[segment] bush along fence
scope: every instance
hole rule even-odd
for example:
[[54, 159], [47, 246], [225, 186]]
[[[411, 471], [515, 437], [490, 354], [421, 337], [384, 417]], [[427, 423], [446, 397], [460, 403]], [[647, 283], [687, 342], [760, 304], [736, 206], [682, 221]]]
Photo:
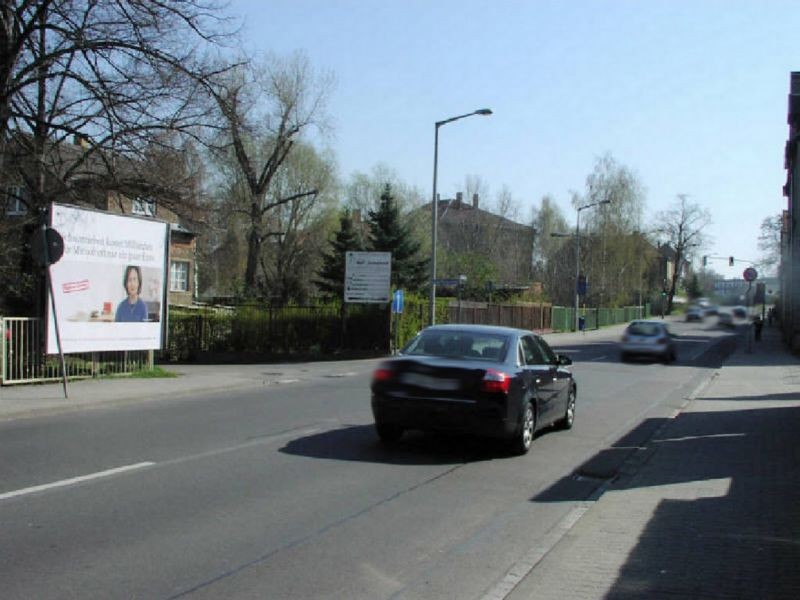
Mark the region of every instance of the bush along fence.
[[[559, 332], [575, 330], [575, 308], [553, 306], [547, 303], [492, 304], [471, 302], [460, 302], [450, 299], [437, 299], [436, 323], [459, 323], [499, 325], [541, 332]], [[393, 321], [393, 347], [401, 348], [420, 330], [428, 324], [428, 299], [416, 297], [406, 301], [406, 307], [404, 313]], [[578, 316], [584, 318], [585, 329], [594, 329], [650, 316], [650, 304], [618, 308], [581, 308]]]
[[169, 334], [166, 348], [158, 355], [160, 361], [200, 361], [229, 362], [280, 359], [285, 360], [386, 354], [389, 348], [389, 313], [386, 305], [345, 305], [332, 303], [308, 306], [266, 307], [246, 306], [229, 309], [171, 310], [169, 318]]

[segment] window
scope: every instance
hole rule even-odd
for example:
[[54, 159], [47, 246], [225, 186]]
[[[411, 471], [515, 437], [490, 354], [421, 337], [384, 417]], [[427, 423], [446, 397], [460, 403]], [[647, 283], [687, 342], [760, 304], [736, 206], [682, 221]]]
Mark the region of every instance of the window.
[[542, 339], [537, 337], [534, 341], [540, 349], [541, 353], [545, 357], [545, 362], [555, 366], [559, 363], [558, 358], [550, 346]]
[[527, 365], [546, 364], [546, 360], [542, 353], [541, 349], [535, 342], [533, 338], [529, 336], [525, 336], [521, 340], [520, 346], [521, 364]]
[[132, 207], [132, 213], [138, 215], [142, 215], [150, 217], [155, 217], [156, 213], [156, 203], [153, 199], [147, 198], [137, 197], [133, 200]]
[[28, 203], [30, 199], [29, 191], [23, 186], [8, 186], [6, 189], [6, 215], [13, 216], [17, 216], [26, 215], [28, 212]]
[[181, 261], [172, 261], [170, 265], [170, 291], [175, 292], [185, 292], [189, 290], [189, 263]]

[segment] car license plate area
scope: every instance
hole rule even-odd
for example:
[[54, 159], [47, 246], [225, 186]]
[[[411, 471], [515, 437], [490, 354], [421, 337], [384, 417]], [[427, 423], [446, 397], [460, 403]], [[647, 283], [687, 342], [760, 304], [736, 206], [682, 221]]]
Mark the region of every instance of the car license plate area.
[[460, 381], [457, 379], [436, 377], [426, 374], [411, 372], [401, 373], [400, 378], [401, 383], [412, 386], [438, 391], [457, 391], [460, 387]]

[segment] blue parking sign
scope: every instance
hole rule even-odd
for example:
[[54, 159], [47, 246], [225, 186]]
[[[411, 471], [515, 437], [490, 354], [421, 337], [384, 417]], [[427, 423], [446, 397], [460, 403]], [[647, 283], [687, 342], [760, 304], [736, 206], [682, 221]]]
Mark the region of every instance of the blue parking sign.
[[402, 289], [396, 289], [393, 295], [392, 304], [392, 313], [402, 313], [404, 308], [404, 293]]

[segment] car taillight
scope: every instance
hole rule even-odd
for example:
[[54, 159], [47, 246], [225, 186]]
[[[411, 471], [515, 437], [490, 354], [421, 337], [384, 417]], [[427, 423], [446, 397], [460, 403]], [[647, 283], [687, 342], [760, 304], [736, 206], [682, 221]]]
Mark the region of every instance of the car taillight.
[[659, 344], [663, 344], [667, 343], [668, 339], [665, 337], [660, 337], [655, 341]]
[[481, 384], [482, 391], [492, 393], [508, 393], [511, 381], [511, 376], [504, 372], [492, 369], [488, 369], [485, 374]]
[[383, 365], [377, 368], [373, 373], [373, 377], [372, 378], [373, 382], [382, 382], [390, 380], [394, 377], [395, 371], [391, 368], [387, 366]]

